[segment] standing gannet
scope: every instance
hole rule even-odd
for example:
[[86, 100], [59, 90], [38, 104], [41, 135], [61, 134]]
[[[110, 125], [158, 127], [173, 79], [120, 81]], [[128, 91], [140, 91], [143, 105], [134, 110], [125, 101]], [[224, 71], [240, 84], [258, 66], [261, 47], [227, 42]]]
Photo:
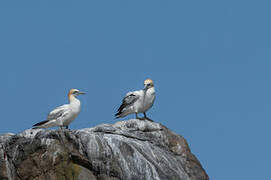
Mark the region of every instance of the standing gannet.
[[153, 81], [150, 79], [146, 79], [144, 82], [144, 88], [145, 89], [127, 93], [123, 100], [122, 99], [122, 103], [118, 110], [118, 111], [115, 115], [116, 118], [124, 117], [128, 115], [129, 114], [135, 113], [136, 115], [136, 119], [143, 119], [138, 117], [138, 113], [143, 113], [145, 119], [152, 121], [152, 120], [147, 117], [146, 113], [153, 105], [155, 98], [155, 91]]
[[59, 126], [60, 128], [64, 127], [67, 129], [68, 129], [68, 125], [77, 117], [80, 112], [80, 102], [76, 97], [81, 94], [86, 94], [83, 92], [78, 91], [80, 90], [75, 89], [71, 89], [68, 94], [69, 102], [71, 103], [63, 105], [56, 108], [48, 114], [47, 120], [43, 121], [33, 125], [33, 128], [45, 128]]

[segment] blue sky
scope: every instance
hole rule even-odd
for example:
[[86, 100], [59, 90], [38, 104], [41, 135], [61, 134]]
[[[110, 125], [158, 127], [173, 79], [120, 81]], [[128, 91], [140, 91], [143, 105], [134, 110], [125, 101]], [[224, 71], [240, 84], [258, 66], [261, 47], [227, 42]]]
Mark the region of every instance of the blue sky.
[[[57, 106], [67, 102], [67, 93], [70, 88], [77, 88], [88, 93], [80, 97], [82, 108], [81, 115], [70, 125], [72, 129], [91, 127], [103, 123], [115, 123], [113, 115], [120, 104], [122, 98], [128, 91], [142, 88], [144, 79], [151, 77], [156, 85], [157, 96], [155, 106], [147, 113], [152, 119], [163, 124], [187, 139], [192, 151], [199, 159], [211, 179], [219, 180], [238, 179], [268, 179], [271, 159], [270, 154], [271, 99], [270, 90], [271, 43], [270, 1], [242, 1], [230, 0], [222, 2], [218, 1], [170, 1], [148, 0], [127, 1], [114, 0], [92, 1], [43, 1], [39, 0], [19, 1], [0, 1], [0, 40], [1, 122], [0, 133], [12, 132], [17, 133], [46, 118], [48, 112]], [[133, 118], [133, 115], [123, 119]]]

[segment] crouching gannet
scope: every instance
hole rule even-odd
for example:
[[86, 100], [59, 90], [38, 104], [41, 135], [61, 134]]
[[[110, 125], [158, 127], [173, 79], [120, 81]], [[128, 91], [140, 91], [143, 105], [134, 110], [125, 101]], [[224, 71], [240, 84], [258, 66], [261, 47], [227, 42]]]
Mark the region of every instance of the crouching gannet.
[[69, 102], [71, 103], [63, 105], [56, 108], [48, 114], [47, 120], [43, 121], [33, 125], [33, 128], [45, 128], [59, 126], [60, 128], [64, 127], [67, 129], [68, 129], [68, 125], [77, 117], [80, 112], [80, 102], [76, 97], [81, 94], [86, 94], [83, 92], [78, 91], [80, 90], [75, 89], [71, 89], [68, 94]]
[[[122, 103], [118, 110], [118, 111], [115, 115], [116, 118], [124, 117], [128, 115], [129, 114], [135, 113], [136, 115], [136, 119], [146, 119], [152, 121], [152, 120], [147, 117], [146, 113], [153, 105], [155, 98], [155, 91], [153, 81], [150, 79], [146, 79], [144, 82], [144, 88], [145, 89], [127, 93], [123, 100], [122, 99]], [[140, 118], [138, 117], [138, 113], [142, 113], [144, 114], [144, 118]]]

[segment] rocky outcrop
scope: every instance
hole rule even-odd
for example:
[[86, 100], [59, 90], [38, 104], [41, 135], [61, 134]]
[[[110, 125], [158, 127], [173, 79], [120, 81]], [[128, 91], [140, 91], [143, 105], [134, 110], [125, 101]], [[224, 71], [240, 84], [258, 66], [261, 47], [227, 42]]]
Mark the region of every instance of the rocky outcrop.
[[134, 119], [126, 121], [121, 121], [114, 124], [104, 124], [91, 128], [76, 130], [56, 130], [30, 129], [18, 134], [5, 134], [0, 136], [0, 179], [15, 180], [67, 180], [73, 179], [84, 180], [168, 180], [209, 180], [208, 176], [205, 172], [197, 158], [192, 154], [186, 141], [183, 137], [174, 133], [161, 124], [144, 120], [139, 120]]

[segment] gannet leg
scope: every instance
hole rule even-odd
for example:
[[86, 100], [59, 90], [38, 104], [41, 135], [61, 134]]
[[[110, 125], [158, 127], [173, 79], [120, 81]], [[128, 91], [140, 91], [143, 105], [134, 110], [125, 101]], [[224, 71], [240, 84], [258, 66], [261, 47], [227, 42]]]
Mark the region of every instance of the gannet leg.
[[146, 112], [142, 113], [144, 114], [144, 118], [147, 119], [147, 117]]
[[147, 117], [146, 112], [142, 113], [144, 114], [144, 118], [149, 121], [153, 122], [153, 120], [151, 120], [151, 119]]
[[68, 125], [63, 127], [65, 127], [65, 129], [69, 129]]

